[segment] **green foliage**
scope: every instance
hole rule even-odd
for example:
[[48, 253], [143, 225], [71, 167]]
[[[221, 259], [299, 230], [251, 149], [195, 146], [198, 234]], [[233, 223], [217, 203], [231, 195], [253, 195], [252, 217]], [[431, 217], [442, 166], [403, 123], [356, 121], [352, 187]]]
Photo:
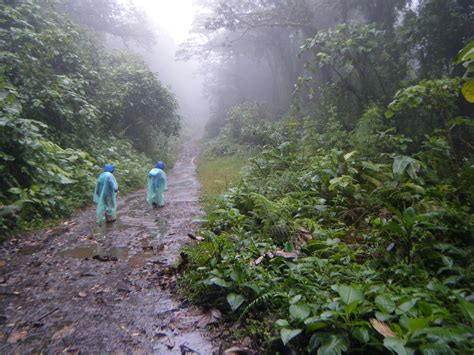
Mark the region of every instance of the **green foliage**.
[[179, 129], [179, 118], [176, 113], [177, 105], [175, 98], [158, 80], [142, 60], [126, 52], [108, 53], [92, 34], [82, 31], [57, 14], [35, 4], [21, 3], [14, 6], [2, 5], [1, 21], [9, 31], [0, 31], [2, 56], [0, 90], [15, 90], [17, 98], [22, 107], [21, 116], [44, 122], [48, 125], [55, 140], [63, 146], [83, 146], [91, 143], [87, 140], [89, 132], [99, 130], [132, 140], [136, 149], [149, 154], [156, 153], [158, 138], [176, 135]]
[[[280, 139], [265, 141], [259, 118], [265, 116], [247, 106], [233, 108], [214, 148], [231, 151], [236, 144], [266, 145], [247, 164], [240, 184], [226, 193], [207, 214], [206, 221], [200, 232], [205, 241], [187, 248], [190, 264], [181, 282], [183, 293], [196, 303], [219, 307], [230, 321], [238, 321], [264, 353], [379, 353], [416, 354], [472, 353], [474, 346], [472, 314], [474, 277], [472, 236], [474, 231], [473, 207], [474, 195], [473, 182], [472, 107], [461, 96], [470, 97], [472, 6], [468, 1], [423, 0], [406, 7], [407, 1], [361, 1], [349, 5], [348, 1], [313, 2], [314, 8], [326, 14], [336, 8], [345, 23], [337, 25], [330, 18], [309, 35], [300, 48], [300, 56], [305, 64], [297, 83], [291, 119], [283, 119], [270, 127]], [[246, 1], [240, 8], [234, 3], [221, 6], [211, 29], [247, 27], [259, 20], [257, 28], [277, 17], [261, 18], [267, 13], [281, 8], [280, 3], [256, 4]], [[245, 23], [231, 22], [239, 15], [249, 20]], [[463, 64], [469, 73], [459, 79], [465, 70], [454, 64]]]
[[318, 111], [326, 116], [325, 107], [326, 102], [336, 108], [340, 122], [347, 128], [354, 128], [354, 123], [351, 118], [358, 117], [371, 102], [386, 103], [398, 86], [401, 78], [400, 73], [404, 71], [404, 57], [393, 60], [394, 50], [389, 43], [387, 34], [372, 25], [352, 24], [342, 24], [334, 27], [324, 32], [320, 32], [313, 38], [307, 39], [301, 47], [301, 55], [311, 59], [306, 61], [305, 68], [313, 75], [300, 83], [300, 90], [305, 94], [303, 98], [316, 103]]
[[459, 53], [455, 60], [455, 64], [462, 64], [466, 69], [464, 76], [463, 75], [464, 82], [461, 90], [464, 97], [469, 103], [474, 103], [474, 81], [473, 77], [474, 69], [474, 40], [471, 40]]
[[259, 147], [281, 143], [284, 138], [280, 131], [278, 124], [270, 122], [268, 117], [260, 104], [247, 102], [240, 105], [231, 107], [227, 112], [225, 124], [221, 129], [220, 134], [215, 138], [209, 141], [207, 149], [207, 153], [218, 156], [235, 154], [243, 150], [247, 150], [253, 147]]
[[409, 47], [404, 49], [413, 50], [413, 56], [419, 63], [417, 70], [421, 78], [440, 77], [447, 74], [460, 75], [461, 72], [454, 67], [453, 59], [456, 55], [474, 35], [474, 29], [472, 25], [473, 17], [473, 2], [462, 0], [423, 0], [418, 2], [416, 12], [409, 11], [405, 17], [403, 25], [400, 30], [401, 38]]
[[[205, 241], [187, 249], [192, 263], [181, 284], [193, 286], [193, 300], [205, 303], [212, 298], [221, 309], [231, 311], [245, 321], [262, 317], [280, 320], [274, 322], [283, 346], [290, 344], [301, 351], [324, 353], [341, 353], [355, 348], [378, 352], [384, 348], [397, 352], [411, 352], [415, 349], [439, 348], [445, 351], [467, 352], [473, 345], [470, 295], [467, 291], [474, 280], [470, 263], [473, 253], [470, 237], [474, 231], [474, 221], [469, 211], [472, 206], [464, 205], [459, 198], [463, 191], [439, 194], [450, 180], [441, 178], [427, 159], [434, 153], [428, 150], [416, 156], [394, 155], [391, 164], [384, 153], [368, 160], [355, 151], [347, 152], [320, 148], [307, 158], [302, 148], [286, 155], [280, 147], [262, 153], [257, 165], [250, 163], [246, 176], [239, 187], [227, 193], [216, 209], [208, 214], [206, 226], [200, 231]], [[382, 337], [368, 319], [375, 319], [388, 326], [394, 337]], [[301, 240], [301, 230], [309, 230], [313, 239], [305, 243]], [[282, 250], [292, 255], [289, 259]]]
[[0, 181], [2, 188], [0, 195], [0, 230], [4, 236], [8, 230], [15, 227], [17, 217], [22, 222], [35, 222], [34, 219], [52, 218], [64, 215], [72, 208], [76, 208], [84, 204], [85, 196], [90, 195], [93, 182], [92, 171], [95, 160], [88, 154], [80, 150], [68, 149], [63, 149], [46, 138], [39, 132], [47, 126], [37, 121], [8, 117], [0, 119], [0, 141], [3, 142], [0, 168], [1, 174]]
[[118, 37], [125, 41], [133, 41], [147, 45], [154, 42], [154, 36], [140, 11], [130, 3], [124, 3], [111, 0], [39, 0], [42, 6], [51, 6], [59, 12], [65, 14], [72, 19], [73, 22], [91, 29], [100, 34], [107, 34]]
[[116, 178], [120, 183], [120, 190], [124, 192], [131, 191], [143, 185], [147, 168], [151, 163], [149, 159], [135, 150], [129, 142], [111, 137], [109, 141], [96, 143], [90, 150], [94, 152], [94, 157], [84, 151], [70, 148], [64, 149], [46, 138], [41, 132], [47, 127], [41, 122], [17, 118], [1, 118], [0, 123], [0, 141], [4, 143], [0, 157], [0, 181], [2, 188], [0, 195], [0, 231], [3, 237], [13, 230], [35, 227], [41, 224], [44, 219], [54, 219], [68, 216], [72, 210], [90, 203], [96, 177], [101, 172], [103, 163], [108, 160], [117, 166]]
[[[418, 151], [409, 152], [414, 142], [389, 125], [407, 110], [416, 109], [427, 117], [437, 114], [451, 116], [456, 110], [457, 82], [448, 79], [421, 83], [397, 93], [389, 109], [397, 114], [387, 121], [378, 106], [369, 105], [353, 132], [344, 131], [335, 116], [330, 118], [321, 132], [315, 133], [308, 121], [299, 126], [298, 121], [282, 126], [289, 141], [263, 150], [250, 160], [241, 183], [225, 195], [208, 214], [205, 225], [200, 232], [205, 241], [187, 248], [190, 264], [181, 283], [185, 294], [197, 303], [208, 303], [210, 299], [233, 319], [248, 325], [261, 322], [262, 328], [249, 327], [248, 331], [264, 351], [275, 351], [275, 344], [280, 344], [277, 352], [289, 347], [299, 352], [336, 354], [346, 352], [413, 354], [418, 350], [424, 353], [468, 353], [474, 347], [471, 288], [474, 278], [471, 262], [474, 252], [471, 240], [474, 230], [472, 188], [466, 179], [473, 171], [468, 156], [455, 161], [450, 135], [438, 130], [417, 144]], [[273, 330], [269, 334], [264, 324], [273, 323]], [[305, 130], [302, 140], [298, 133]]]
[[94, 34], [76, 26], [45, 4], [39, 5], [38, 1], [20, 1], [0, 4], [0, 113], [0, 143], [2, 150], [0, 157], [0, 230], [3, 237], [13, 230], [37, 226], [45, 219], [66, 217], [73, 209], [90, 202], [94, 181], [104, 163], [111, 162], [117, 166], [117, 178], [122, 192], [143, 186], [145, 171], [151, 162], [144, 153], [156, 160], [157, 155], [167, 161], [171, 155], [170, 148], [179, 129], [176, 99], [158, 80], [141, 59], [126, 52], [107, 52]]

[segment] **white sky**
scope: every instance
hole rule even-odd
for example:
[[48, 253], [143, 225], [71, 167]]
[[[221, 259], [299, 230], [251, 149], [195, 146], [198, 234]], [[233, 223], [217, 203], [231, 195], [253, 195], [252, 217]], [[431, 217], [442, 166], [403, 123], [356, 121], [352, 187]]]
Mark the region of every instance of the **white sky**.
[[132, 0], [138, 7], [144, 9], [150, 19], [161, 27], [170, 34], [173, 39], [178, 43], [180, 43], [187, 39], [189, 30], [193, 21], [194, 11], [192, 4], [192, 0]]

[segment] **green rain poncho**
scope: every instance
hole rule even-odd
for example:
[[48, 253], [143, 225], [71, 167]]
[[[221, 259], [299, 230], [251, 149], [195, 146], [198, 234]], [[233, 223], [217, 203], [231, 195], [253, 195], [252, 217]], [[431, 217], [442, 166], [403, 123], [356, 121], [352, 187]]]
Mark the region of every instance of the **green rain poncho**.
[[118, 190], [118, 186], [114, 176], [111, 172], [104, 171], [98, 178], [94, 194], [93, 201], [97, 204], [96, 213], [96, 220], [98, 224], [103, 223], [106, 219], [106, 215], [112, 220], [116, 220], [117, 194]]
[[165, 201], [164, 200], [164, 193], [167, 189], [167, 182], [166, 173], [162, 170], [158, 168], [153, 168], [148, 175], [148, 181], [147, 196], [146, 200], [149, 205], [155, 204], [161, 207], [164, 206]]

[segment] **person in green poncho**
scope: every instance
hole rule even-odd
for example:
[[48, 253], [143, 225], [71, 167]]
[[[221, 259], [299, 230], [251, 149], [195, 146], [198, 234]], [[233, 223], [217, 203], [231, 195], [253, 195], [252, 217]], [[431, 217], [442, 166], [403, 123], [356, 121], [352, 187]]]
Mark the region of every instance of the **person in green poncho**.
[[98, 177], [94, 194], [93, 201], [97, 204], [96, 213], [96, 221], [99, 225], [104, 222], [111, 222], [115, 221], [117, 217], [116, 212], [117, 203], [118, 185], [113, 174], [115, 168], [113, 164], [107, 164], [104, 166], [104, 170]]
[[167, 189], [167, 179], [165, 171], [164, 173], [165, 165], [163, 161], [158, 161], [155, 166], [155, 168], [151, 169], [148, 175], [148, 182], [147, 195], [146, 199], [147, 203], [155, 208], [159, 207], [163, 207], [165, 203], [164, 197], [164, 193]]

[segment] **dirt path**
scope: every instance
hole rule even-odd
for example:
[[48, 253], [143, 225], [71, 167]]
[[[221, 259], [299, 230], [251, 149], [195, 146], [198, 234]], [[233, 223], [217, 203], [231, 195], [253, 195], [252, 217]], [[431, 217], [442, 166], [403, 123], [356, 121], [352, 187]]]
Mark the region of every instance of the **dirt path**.
[[168, 175], [169, 187], [166, 197], [167, 205], [155, 211], [144, 203], [145, 191], [138, 191], [119, 200], [119, 220], [114, 225], [100, 228], [95, 225], [93, 208], [82, 211], [62, 226], [6, 243], [0, 248], [0, 353], [60, 352], [81, 353], [111, 352], [116, 353], [188, 353], [190, 348], [202, 354], [211, 354], [217, 349], [205, 335], [205, 328], [214, 315], [200, 313], [198, 309], [183, 306], [176, 301], [168, 287], [171, 277], [169, 270], [177, 261], [179, 248], [190, 240], [186, 235], [197, 227], [193, 221], [200, 213], [198, 202], [199, 186], [195, 176], [194, 158], [196, 154], [196, 142], [186, 142], [175, 166]]

